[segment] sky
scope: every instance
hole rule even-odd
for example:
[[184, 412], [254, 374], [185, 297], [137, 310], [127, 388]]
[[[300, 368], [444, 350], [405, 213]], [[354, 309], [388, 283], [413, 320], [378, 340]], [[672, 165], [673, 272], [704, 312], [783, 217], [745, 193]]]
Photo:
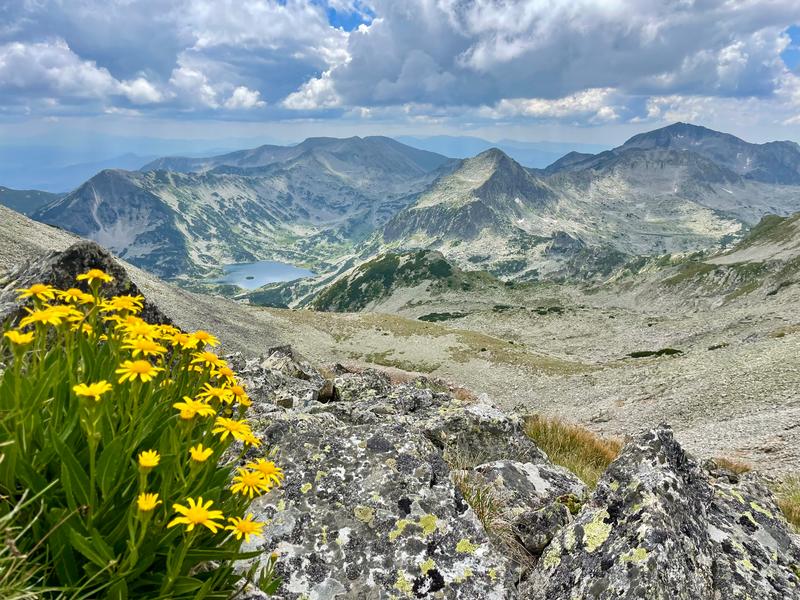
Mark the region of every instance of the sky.
[[796, 0], [0, 0], [0, 145], [109, 145], [108, 152], [168, 150], [178, 141], [227, 148], [254, 142], [294, 142], [313, 135], [472, 135], [490, 139], [543, 140], [616, 144], [634, 134], [678, 121], [698, 123], [757, 142], [779, 139], [800, 140], [800, 3]]

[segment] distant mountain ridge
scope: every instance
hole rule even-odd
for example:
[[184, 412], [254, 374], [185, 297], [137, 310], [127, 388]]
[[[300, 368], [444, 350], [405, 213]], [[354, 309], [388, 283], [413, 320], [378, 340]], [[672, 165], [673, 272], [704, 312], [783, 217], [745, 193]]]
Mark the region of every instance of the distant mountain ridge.
[[505, 279], [601, 278], [632, 258], [720, 247], [768, 214], [787, 215], [800, 210], [800, 147], [790, 142], [751, 144], [733, 136], [693, 125], [679, 123], [634, 137], [619, 147], [596, 154], [570, 152], [543, 169], [527, 168], [496, 147], [461, 161], [415, 148], [386, 137], [310, 138], [294, 146], [264, 146], [205, 158], [165, 157], [147, 164], [139, 172], [104, 171], [62, 199], [37, 212], [35, 217], [101, 242], [131, 262], [170, 277], [199, 277], [227, 263], [272, 259], [308, 266], [327, 274], [387, 252], [437, 251], [461, 270], [487, 270]]
[[31, 215], [47, 204], [56, 200], [65, 195], [36, 190], [17, 190], [0, 186], [0, 205], [3, 205], [27, 216]]
[[100, 173], [60, 201], [37, 213], [36, 219], [61, 226], [105, 245], [123, 258], [163, 276], [202, 275], [224, 264], [272, 258], [324, 268], [365, 238], [455, 162], [445, 157], [407, 147], [389, 138], [312, 138], [294, 147], [269, 146], [203, 159], [163, 159], [139, 172], [113, 170]]

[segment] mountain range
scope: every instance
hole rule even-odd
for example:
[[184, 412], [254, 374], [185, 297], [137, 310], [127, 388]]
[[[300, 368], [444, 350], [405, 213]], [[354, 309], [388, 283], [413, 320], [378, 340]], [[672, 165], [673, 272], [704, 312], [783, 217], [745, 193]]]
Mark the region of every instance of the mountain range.
[[414, 148], [387, 137], [310, 138], [295, 146], [266, 146], [204, 158], [166, 157], [150, 162], [137, 171], [105, 170], [71, 192], [38, 210], [33, 217], [97, 241], [129, 261], [164, 277], [196, 279], [213, 272], [223, 264], [271, 259], [305, 265], [322, 274], [341, 271], [386, 251], [437, 250], [459, 268], [487, 270], [503, 278], [526, 279], [606, 276], [631, 258], [700, 250], [725, 245], [768, 214], [787, 215], [800, 210], [800, 146], [789, 141], [753, 145], [736, 137], [690, 124], [679, 123], [635, 136], [617, 148], [599, 153], [571, 152], [544, 168], [526, 168], [497, 147], [462, 160]]

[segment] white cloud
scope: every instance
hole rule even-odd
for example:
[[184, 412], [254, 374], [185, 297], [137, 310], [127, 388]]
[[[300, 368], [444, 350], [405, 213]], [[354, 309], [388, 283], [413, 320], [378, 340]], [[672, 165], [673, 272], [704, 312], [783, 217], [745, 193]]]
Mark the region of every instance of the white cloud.
[[93, 61], [83, 60], [72, 51], [64, 40], [56, 39], [48, 42], [30, 43], [12, 42], [0, 46], [0, 88], [5, 94], [13, 90], [24, 92], [33, 92], [41, 96], [51, 95], [69, 98], [102, 98], [115, 92], [119, 84], [105, 68], [98, 67]]
[[613, 88], [591, 89], [557, 99], [530, 98], [506, 99], [501, 100], [492, 108], [487, 108], [482, 111], [485, 115], [496, 118], [516, 117], [520, 116], [547, 119], [563, 119], [579, 117], [585, 117], [601, 121], [609, 121], [619, 118], [612, 104], [620, 99]]
[[173, 70], [169, 83], [176, 91], [179, 96], [188, 104], [209, 108], [216, 108], [220, 105], [217, 100], [217, 92], [211, 84], [205, 74], [198, 70], [188, 66], [182, 65]]
[[134, 80], [122, 82], [120, 85], [120, 90], [133, 104], [148, 104], [159, 103], [164, 99], [164, 95], [152, 84], [143, 77], [140, 77]]
[[251, 90], [244, 86], [238, 86], [233, 92], [229, 98], [225, 101], [224, 106], [229, 109], [235, 110], [242, 109], [249, 109], [266, 106], [266, 102], [259, 99], [260, 95], [259, 91]]

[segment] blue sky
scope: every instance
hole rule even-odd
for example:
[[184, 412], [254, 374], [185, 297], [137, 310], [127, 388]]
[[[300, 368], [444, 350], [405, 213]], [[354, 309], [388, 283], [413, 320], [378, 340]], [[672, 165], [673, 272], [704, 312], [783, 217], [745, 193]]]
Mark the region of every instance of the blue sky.
[[488, 139], [553, 140], [615, 144], [632, 134], [679, 120], [701, 123], [754, 141], [800, 138], [800, 4], [794, 0], [713, 0], [676, 2], [667, 0], [0, 0], [0, 146], [28, 143], [69, 145], [73, 139], [121, 140], [114, 150], [126, 151], [125, 139], [163, 141], [217, 140], [222, 148], [245, 140], [296, 141], [310, 135], [477, 135]]

